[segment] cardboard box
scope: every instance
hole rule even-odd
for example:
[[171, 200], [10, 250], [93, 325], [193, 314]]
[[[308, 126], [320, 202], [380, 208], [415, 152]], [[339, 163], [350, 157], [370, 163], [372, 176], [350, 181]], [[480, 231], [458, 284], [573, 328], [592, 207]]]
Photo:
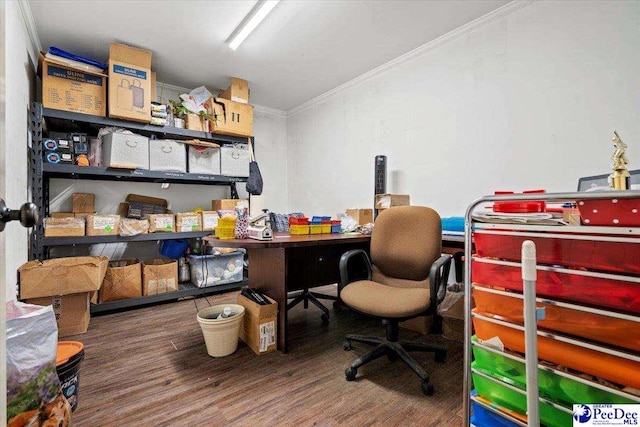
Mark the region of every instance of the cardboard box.
[[89, 193], [72, 193], [72, 212], [77, 213], [91, 213], [95, 212], [95, 194]]
[[192, 113], [187, 113], [185, 119], [185, 128], [191, 130], [203, 132], [209, 132], [209, 122], [205, 119], [196, 114]]
[[[442, 335], [444, 338], [460, 342], [464, 342], [464, 292], [447, 292], [444, 299], [440, 304], [438, 308], [439, 313], [442, 317]], [[472, 309], [475, 305], [472, 298]]]
[[87, 216], [86, 229], [86, 236], [118, 235], [119, 231], [120, 215], [94, 215], [92, 214]]
[[105, 117], [106, 113], [107, 87], [106, 75], [99, 73], [93, 73], [78, 69], [69, 66], [46, 58], [40, 53], [39, 72], [42, 78], [42, 101], [43, 107], [66, 111]]
[[227, 99], [235, 102], [240, 103], [248, 104], [249, 102], [250, 89], [247, 81], [239, 78], [231, 77], [231, 84], [225, 91], [220, 91], [219, 96], [221, 98]]
[[151, 261], [145, 261], [143, 264], [142, 291], [144, 296], [177, 291], [179, 286], [178, 275], [178, 264], [176, 260], [159, 259], [155, 259]]
[[127, 260], [110, 261], [109, 266], [106, 272], [102, 286], [99, 292], [99, 303], [141, 297], [142, 295], [142, 274], [141, 263], [134, 259]]
[[212, 211], [225, 210], [234, 210], [238, 203], [247, 201], [245, 199], [219, 199], [215, 200], [212, 200]]
[[41, 262], [36, 260], [28, 262], [19, 267], [18, 272], [20, 299], [26, 299], [57, 295], [66, 295], [84, 292], [98, 291], [102, 283], [108, 266], [108, 256], [85, 256], [83, 257], [69, 257], [52, 259]]
[[149, 223], [148, 219], [142, 219], [120, 218], [119, 236], [132, 236], [142, 234], [147, 234], [149, 229]]
[[150, 83], [151, 87], [151, 102], [160, 102], [157, 98], [157, 77], [156, 73], [152, 71], [151, 74], [151, 79]]
[[365, 208], [367, 209], [347, 209], [346, 212], [347, 215], [353, 218], [357, 221], [358, 225], [364, 225], [369, 223], [373, 223], [373, 209]]
[[249, 170], [250, 156], [248, 148], [248, 144], [232, 144], [222, 146], [220, 150], [220, 173], [225, 176], [242, 177], [249, 177]]
[[83, 292], [66, 295], [59, 295], [29, 299], [26, 300], [27, 303], [44, 306], [52, 305], [56, 320], [58, 331], [58, 338], [85, 333], [88, 328], [90, 320], [90, 292]]
[[90, 215], [94, 215], [97, 213], [95, 212], [92, 212], [88, 213], [75, 213], [74, 216], [75, 218], [84, 220], [86, 224], [87, 217]]
[[65, 218], [75, 218], [75, 214], [72, 212], [51, 212], [50, 215], [51, 218], [58, 218], [56, 219]]
[[149, 233], [160, 232], [175, 232], [175, 218], [173, 214], [148, 214], [149, 226]]
[[[168, 202], [164, 199], [141, 195], [133, 194], [129, 194], [126, 198], [127, 206], [126, 217], [140, 219], [150, 214], [165, 214], [167, 210]], [[119, 206], [119, 211], [124, 208], [123, 206]]]
[[202, 216], [200, 212], [196, 213], [191, 212], [189, 213], [176, 213], [176, 232], [189, 232], [202, 231]]
[[201, 211], [202, 219], [202, 231], [214, 231], [217, 226], [219, 217], [217, 211]]
[[433, 316], [432, 315], [428, 316], [419, 316], [399, 323], [399, 326], [402, 328], [423, 334], [427, 334], [430, 332], [433, 325]]
[[272, 304], [266, 305], [260, 305], [243, 296], [242, 294], [238, 294], [237, 303], [241, 305], [245, 308], [245, 312], [240, 332], [240, 337], [256, 354], [260, 355], [277, 350], [277, 338], [278, 308], [277, 304], [272, 298], [266, 297]]
[[214, 133], [241, 136], [253, 136], [253, 106], [246, 104], [235, 102], [227, 99], [211, 97], [205, 104], [205, 109], [216, 119], [209, 122], [210, 131]]
[[107, 167], [125, 169], [138, 169], [149, 170], [149, 139], [141, 135], [118, 132], [113, 132], [107, 134], [102, 137], [102, 145], [101, 149], [102, 157], [102, 165]]
[[162, 171], [183, 173], [187, 173], [187, 155], [185, 145], [181, 142], [168, 139], [149, 140], [149, 170]]
[[379, 210], [397, 206], [410, 206], [410, 195], [380, 194], [375, 194], [375, 208]]
[[44, 228], [44, 237], [54, 237], [85, 236], [85, 220], [83, 219], [72, 217], [63, 217], [61, 218], [46, 218], [43, 220]]
[[109, 117], [148, 123], [151, 119], [151, 56], [151, 52], [122, 44], [112, 42], [110, 46], [109, 67]]

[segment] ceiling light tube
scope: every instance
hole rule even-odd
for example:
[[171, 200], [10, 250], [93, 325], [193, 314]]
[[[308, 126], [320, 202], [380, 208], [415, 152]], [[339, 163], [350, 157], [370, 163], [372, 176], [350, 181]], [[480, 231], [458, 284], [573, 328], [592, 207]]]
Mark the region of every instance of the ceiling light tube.
[[281, 0], [259, 0], [258, 2], [231, 35], [227, 41], [231, 49], [235, 50], [249, 35], [271, 11], [279, 2]]

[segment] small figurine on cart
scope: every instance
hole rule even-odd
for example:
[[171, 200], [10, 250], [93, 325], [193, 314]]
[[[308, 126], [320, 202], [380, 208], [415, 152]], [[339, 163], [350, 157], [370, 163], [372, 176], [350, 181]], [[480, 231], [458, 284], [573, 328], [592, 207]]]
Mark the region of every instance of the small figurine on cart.
[[615, 148], [614, 154], [612, 156], [613, 164], [612, 173], [609, 177], [609, 182], [611, 187], [617, 190], [625, 190], [629, 189], [630, 174], [626, 166], [629, 162], [627, 156], [626, 158], [625, 150], [628, 146], [623, 142], [616, 131], [613, 132], [615, 136], [612, 141]]

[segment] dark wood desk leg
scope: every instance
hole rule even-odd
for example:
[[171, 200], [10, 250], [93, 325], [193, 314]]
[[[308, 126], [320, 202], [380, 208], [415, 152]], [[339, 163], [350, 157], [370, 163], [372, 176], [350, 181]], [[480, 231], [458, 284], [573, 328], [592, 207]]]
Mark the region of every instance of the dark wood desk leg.
[[259, 248], [257, 249], [248, 249], [249, 265], [249, 287], [260, 290], [275, 300], [278, 304], [278, 316], [277, 335], [278, 349], [284, 353], [287, 353], [287, 340], [286, 336], [287, 314], [286, 308], [287, 300], [286, 279], [287, 271], [285, 249], [281, 248]]

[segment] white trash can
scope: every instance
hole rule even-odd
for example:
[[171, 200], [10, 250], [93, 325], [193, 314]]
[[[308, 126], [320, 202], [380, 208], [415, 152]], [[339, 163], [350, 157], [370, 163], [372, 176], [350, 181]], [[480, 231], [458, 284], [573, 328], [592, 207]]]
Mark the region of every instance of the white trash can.
[[[236, 351], [238, 343], [240, 329], [244, 315], [245, 310], [243, 306], [236, 304], [222, 304], [209, 307], [199, 311], [197, 315], [197, 319], [202, 330], [208, 354], [213, 357], [223, 357], [231, 354]], [[223, 311], [225, 307], [231, 308], [232, 314], [230, 317], [222, 318], [218, 318]]]

